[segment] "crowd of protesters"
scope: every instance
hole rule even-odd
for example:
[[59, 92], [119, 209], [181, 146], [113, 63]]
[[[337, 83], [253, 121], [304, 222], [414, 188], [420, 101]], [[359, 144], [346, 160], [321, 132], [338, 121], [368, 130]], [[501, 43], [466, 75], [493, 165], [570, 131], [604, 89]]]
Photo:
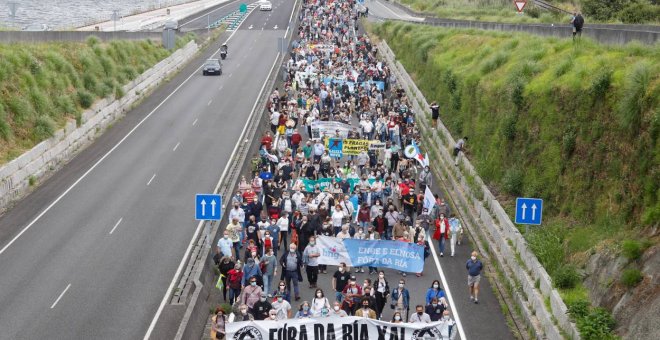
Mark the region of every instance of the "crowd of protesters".
[[[417, 160], [405, 157], [402, 148], [413, 143], [422, 144], [410, 102], [383, 61], [379, 60], [377, 48], [366, 35], [357, 35], [358, 11], [353, 0], [304, 0], [299, 15], [299, 25], [286, 68], [286, 80], [282, 90], [276, 89], [270, 98], [267, 115], [272, 127], [262, 136], [259, 154], [254, 158], [254, 178], [242, 178], [232, 201], [233, 207], [228, 213], [229, 222], [217, 244], [215, 258], [221, 275], [219, 284], [224, 301], [232, 305], [232, 311], [217, 309], [212, 321], [212, 337], [224, 337], [225, 323], [250, 320], [283, 320], [293, 318], [320, 318], [332, 316], [356, 316], [382, 320], [387, 305], [393, 312], [391, 323], [445, 321], [445, 337], [454, 339], [456, 332], [445, 293], [438, 280], [432, 280], [424, 298], [425, 304], [410, 307], [411, 293], [406, 287], [406, 272], [388, 274], [374, 267], [367, 267], [369, 277], [360, 284], [353, 273], [365, 273], [365, 268], [321, 265], [317, 262], [321, 253], [316, 236], [377, 240], [394, 240], [419, 244], [425, 249], [424, 260], [430, 253], [431, 237], [439, 242], [439, 256], [453, 256], [463, 234], [460, 220], [453, 216], [447, 204], [436, 194], [434, 207], [427, 209], [423, 206], [425, 189], [433, 186], [433, 179], [428, 166], [420, 166]], [[328, 138], [375, 140], [386, 144], [381, 150], [362, 150], [359, 154], [331, 157], [326, 143]], [[315, 138], [312, 128], [313, 122], [342, 122], [355, 127], [349, 131], [324, 132]], [[468, 264], [473, 283], [478, 286], [480, 262], [474, 257]], [[332, 280], [332, 293], [316, 287], [320, 275]], [[330, 185], [306, 187], [303, 180], [317, 180], [330, 178]], [[300, 287], [305, 279], [315, 295], [302, 297]], [[324, 82], [327, 78], [343, 80], [339, 82]], [[478, 288], [472, 300], [478, 302]]]

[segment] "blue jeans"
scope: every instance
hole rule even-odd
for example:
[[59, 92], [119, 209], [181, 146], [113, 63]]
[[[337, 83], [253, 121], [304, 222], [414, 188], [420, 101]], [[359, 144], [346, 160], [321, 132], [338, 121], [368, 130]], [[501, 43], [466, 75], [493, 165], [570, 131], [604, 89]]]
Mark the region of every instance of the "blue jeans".
[[290, 271], [286, 270], [284, 275], [286, 284], [289, 288], [290, 290], [291, 284], [293, 284], [295, 297], [299, 297], [299, 280], [297, 271]]
[[229, 299], [231, 302], [232, 305], [236, 299], [238, 299], [241, 293], [241, 289], [239, 287], [238, 289], [230, 288], [229, 295]]
[[343, 293], [341, 292], [335, 292], [335, 295], [336, 301], [341, 303], [343, 300]]
[[273, 275], [263, 275], [263, 278], [264, 292], [270, 292], [271, 290], [271, 286], [273, 279]]
[[439, 247], [440, 253], [444, 253], [445, 247], [445, 241], [444, 234], [441, 234], [440, 239], [438, 242], [439, 243]]

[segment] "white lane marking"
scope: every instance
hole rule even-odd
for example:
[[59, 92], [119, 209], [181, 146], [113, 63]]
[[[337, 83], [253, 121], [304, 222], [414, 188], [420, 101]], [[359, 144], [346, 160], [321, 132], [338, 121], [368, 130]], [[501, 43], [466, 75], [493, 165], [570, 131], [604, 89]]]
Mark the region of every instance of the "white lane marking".
[[444, 286], [448, 302], [449, 302], [450, 308], [454, 308], [453, 309], [452, 313], [457, 326], [458, 326], [458, 330], [460, 339], [467, 339], [461, 323], [460, 318], [458, 311], [457, 306], [454, 302], [453, 298], [450, 291], [449, 286], [441, 266], [434, 246], [431, 242], [431, 251], [443, 285]]
[[192, 126], [195, 126], [198, 121], [198, 119], [195, 119], [193, 123], [192, 122]]
[[210, 106], [212, 102], [212, 100], [209, 100], [208, 104], [207, 102], [207, 106]]
[[62, 292], [59, 296], [51, 306], [50, 309], [53, 309], [64, 295], [68, 290], [71, 286], [70, 282], [65, 289]]
[[[294, 13], [297, 6], [297, 4], [298, 0], [296, 0], [294, 3], [293, 9], [290, 16], [288, 23], [289, 25], [292, 22], [292, 18]], [[289, 31], [289, 27], [288, 25], [284, 36], [285, 40]]]
[[[148, 340], [150, 337], [154, 329], [159, 317], [167, 302], [167, 300], [171, 293], [191, 251], [195, 241], [199, 234], [203, 225], [203, 221], [200, 221], [175, 274], [157, 310], [143, 339]], [[232, 157], [235, 154], [239, 144], [243, 137], [248, 125], [248, 123], [253, 115], [258, 101], [255, 101], [250, 115], [243, 129], [241, 136], [236, 144], [232, 153]], [[275, 66], [280, 55], [279, 51], [277, 55], [266, 80], [263, 84], [260, 93], [257, 98], [261, 97], [262, 93], [269, 78]], [[227, 163], [222, 175], [213, 192], [217, 192], [225, 176], [228, 169], [228, 165], [232, 162], [230, 157], [230, 162]], [[229, 41], [246, 20], [244, 20], [228, 38], [225, 42], [226, 45]], [[203, 65], [202, 64], [186, 81], [198, 72]], [[214, 54], [214, 55], [218, 53], [219, 49]], [[183, 85], [182, 83], [179, 87]]]
[[[48, 212], [54, 206], [86, 177], [130, 136], [166, 102], [194, 76], [196, 76], [199, 71], [203, 66], [203, 64], [196, 69], [178, 86], [165, 98], [148, 114], [141, 120], [116, 144], [97, 161], [93, 165], [59, 196], [39, 214], [26, 226], [10, 241], [0, 250], [0, 256], [28, 230]], [[225, 43], [229, 42], [235, 33], [235, 30], [230, 36]], [[215, 56], [221, 49], [217, 49], [210, 58]]]
[[[170, 284], [148, 329], [143, 339], [148, 340], [157, 322], [159, 317], [162, 312], [182, 270], [188, 258], [198, 236], [202, 228], [204, 221], [200, 221], [184, 255]], [[231, 154], [230, 160], [225, 167], [221, 176], [213, 192], [217, 192], [226, 175], [228, 168], [232, 161], [239, 145], [244, 139], [245, 132], [251, 119], [254, 114], [258, 100], [262, 95], [269, 78], [273, 71], [281, 54], [279, 51], [257, 97], [250, 114], [244, 126], [240, 136]]]
[[150, 184], [154, 179], [156, 177], [156, 173], [154, 173], [150, 180], [147, 182], [147, 186], [151, 185]]
[[219, 10], [229, 5], [231, 5], [231, 3], [222, 6], [214, 10], [202, 15], [191, 20], [187, 22], [180, 25], [181, 26], [179, 27], [184, 26], [198, 19], [202, 18], [206, 18], [209, 14]]
[[175, 146], [172, 151], [177, 151], [175, 150], [179, 147], [180, 143], [179, 141]]
[[123, 217], [119, 219], [116, 223], [112, 229], [109, 233], [110, 234], [112, 234], [122, 221], [123, 219]]

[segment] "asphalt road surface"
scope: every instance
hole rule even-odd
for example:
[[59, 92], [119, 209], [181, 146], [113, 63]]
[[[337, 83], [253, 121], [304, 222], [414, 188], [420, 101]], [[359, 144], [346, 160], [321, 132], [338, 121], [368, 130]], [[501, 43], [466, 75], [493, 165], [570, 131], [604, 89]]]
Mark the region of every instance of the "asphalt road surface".
[[[195, 229], [193, 202], [195, 193], [211, 191], [223, 170], [277, 54], [276, 43], [278, 37], [283, 37], [291, 12], [291, 3], [288, 12], [274, 10], [269, 22], [282, 29], [263, 31], [238, 30], [231, 38], [228, 58], [224, 63], [223, 76], [204, 77], [198, 68], [209, 55], [217, 50], [219, 43], [196, 59], [169, 83], [161, 87], [61, 170], [0, 218], [0, 339], [32, 339], [46, 337], [56, 339], [137, 339], [143, 337], [171, 281]], [[247, 20], [260, 21], [256, 17], [255, 11]]]
[[[192, 30], [206, 28], [209, 22], [212, 23], [222, 18], [232, 12], [239, 9], [240, 4], [244, 2], [244, 1], [232, 0], [227, 2], [194, 14], [180, 20], [179, 25], [180, 29], [187, 30]], [[254, 1], [245, 1], [248, 4]]]

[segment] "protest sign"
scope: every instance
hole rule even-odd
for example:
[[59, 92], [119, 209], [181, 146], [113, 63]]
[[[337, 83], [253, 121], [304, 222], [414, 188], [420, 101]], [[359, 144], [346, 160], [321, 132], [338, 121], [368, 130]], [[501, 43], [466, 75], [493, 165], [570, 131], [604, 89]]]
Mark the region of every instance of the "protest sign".
[[319, 264], [337, 265], [341, 262], [347, 263], [347, 265], [381, 267], [389, 268], [405, 272], [411, 272], [418, 273], [423, 271], [424, 266], [423, 247], [417, 244], [398, 241], [378, 240], [342, 239], [337, 239], [333, 237], [319, 236], [317, 239], [320, 246], [324, 250], [319, 258]]
[[358, 155], [360, 152], [369, 150], [369, 140], [357, 139], [345, 139], [343, 142], [343, 155]]
[[330, 137], [347, 138], [350, 131], [358, 132], [358, 128], [351, 125], [333, 121], [316, 121], [311, 123], [312, 138], [316, 139], [326, 137]]
[[393, 339], [404, 340], [449, 339], [452, 333], [458, 332], [453, 321], [439, 321], [428, 323], [400, 323], [396, 324], [388, 322], [360, 317], [340, 317], [333, 316], [329, 317], [291, 319], [278, 321], [272, 320], [235, 322], [226, 324], [226, 340], [316, 340], [328, 339], [377, 340], [388, 340]]
[[343, 140], [338, 138], [330, 138], [328, 141], [328, 145], [329, 155], [334, 158], [341, 158], [343, 155]]

